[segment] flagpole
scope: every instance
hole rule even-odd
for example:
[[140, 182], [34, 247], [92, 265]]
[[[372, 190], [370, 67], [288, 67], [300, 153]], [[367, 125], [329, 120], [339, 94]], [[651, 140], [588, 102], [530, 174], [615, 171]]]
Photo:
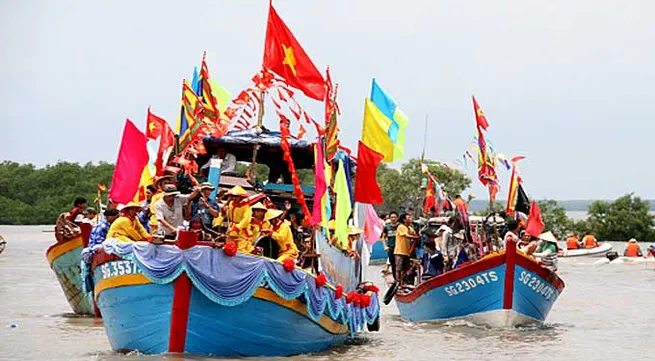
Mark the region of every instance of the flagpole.
[[[250, 181], [254, 184], [256, 181], [256, 169], [258, 149], [260, 148], [260, 144], [256, 144], [253, 149], [253, 156], [251, 164], [250, 172], [249, 173], [250, 177]], [[257, 123], [256, 128], [261, 129], [263, 125], [264, 108], [264, 104], [265, 96], [266, 92], [262, 90], [260, 94]]]

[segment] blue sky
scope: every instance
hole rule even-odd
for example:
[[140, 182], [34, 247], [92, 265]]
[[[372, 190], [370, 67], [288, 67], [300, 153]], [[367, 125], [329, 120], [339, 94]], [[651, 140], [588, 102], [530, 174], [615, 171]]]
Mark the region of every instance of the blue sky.
[[[521, 166], [526, 189], [533, 197], [562, 199], [614, 198], [632, 190], [642, 197], [654, 198], [655, 167], [650, 166], [655, 120], [651, 106], [655, 96], [655, 52], [653, 48], [655, 3], [647, 1], [537, 1], [515, 0], [477, 1], [319, 1], [277, 0], [274, 5], [321, 70], [330, 64], [333, 77], [340, 85], [342, 141], [354, 148], [360, 135], [364, 103], [373, 76], [394, 96], [410, 119], [405, 153], [419, 157], [423, 144], [424, 117], [429, 113], [428, 157], [445, 162], [460, 158], [474, 132], [474, 117], [470, 97], [474, 93], [490, 121], [488, 137], [505, 156], [527, 155]], [[261, 65], [268, 1], [28, 1], [0, 2], [0, 45], [4, 54], [0, 58], [1, 110], [0, 159], [45, 165], [59, 161], [114, 161], [125, 118], [130, 118], [143, 128], [146, 106], [174, 124], [179, 103], [181, 78], [189, 77], [206, 49], [212, 77], [235, 94], [249, 85], [249, 80]], [[322, 105], [306, 99], [305, 104], [320, 120]], [[501, 198], [505, 196], [509, 174], [501, 171]], [[472, 191], [483, 199], [486, 192], [475, 179]]]

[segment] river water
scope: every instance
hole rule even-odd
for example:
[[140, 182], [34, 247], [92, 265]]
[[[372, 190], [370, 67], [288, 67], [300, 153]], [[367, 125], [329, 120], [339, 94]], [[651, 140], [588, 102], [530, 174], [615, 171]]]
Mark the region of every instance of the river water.
[[[394, 304], [382, 307], [382, 331], [377, 333], [364, 333], [349, 344], [314, 355], [303, 355], [280, 359], [293, 360], [520, 360], [574, 361], [581, 360], [652, 360], [655, 353], [655, 275], [654, 264], [593, 266], [594, 259], [560, 259], [560, 274], [566, 283], [566, 289], [553, 308], [545, 325], [538, 327], [506, 330], [488, 329], [461, 322], [450, 322], [439, 324], [415, 324], [402, 321]], [[52, 242], [53, 233], [44, 233], [45, 226], [16, 227], [0, 226], [0, 232], [9, 243], [0, 257], [0, 360], [93, 360], [116, 361], [157, 360], [213, 360], [207, 357], [166, 355], [147, 356], [136, 353], [124, 355], [112, 352], [100, 319], [73, 317], [58, 283], [45, 258], [45, 251]], [[623, 244], [615, 244], [615, 250], [623, 251]], [[377, 274], [379, 267], [374, 267], [369, 274]]]

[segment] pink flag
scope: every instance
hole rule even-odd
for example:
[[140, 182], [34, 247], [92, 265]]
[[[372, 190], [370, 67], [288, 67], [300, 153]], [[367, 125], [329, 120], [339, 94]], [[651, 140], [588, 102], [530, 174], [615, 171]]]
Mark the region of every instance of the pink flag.
[[364, 233], [365, 239], [368, 244], [372, 245], [379, 240], [380, 235], [382, 234], [383, 224], [382, 220], [378, 216], [374, 208], [371, 204], [366, 204], [366, 218], [364, 228]]
[[109, 198], [116, 203], [125, 204], [132, 201], [138, 189], [143, 169], [147, 165], [149, 158], [146, 145], [147, 141], [146, 135], [142, 132], [127, 118], [125, 125], [111, 184]]
[[325, 169], [321, 137], [315, 145], [315, 165], [314, 169], [315, 175], [315, 187], [314, 200], [312, 214], [312, 225], [320, 224], [322, 220], [322, 203], [321, 201], [326, 191], [327, 187], [325, 176]]

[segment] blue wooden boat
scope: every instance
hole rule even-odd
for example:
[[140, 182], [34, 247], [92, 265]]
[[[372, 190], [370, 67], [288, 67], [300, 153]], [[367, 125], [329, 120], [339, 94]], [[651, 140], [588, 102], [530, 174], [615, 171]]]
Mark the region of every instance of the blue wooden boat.
[[181, 352], [217, 356], [285, 356], [319, 351], [343, 343], [366, 325], [378, 322], [379, 305], [376, 293], [363, 291], [357, 295], [367, 295], [370, 305], [365, 307], [349, 301], [346, 293], [339, 295], [331, 284], [320, 285], [314, 276], [297, 269], [287, 272], [281, 263], [271, 259], [242, 254], [231, 257], [222, 250], [196, 241], [195, 233], [182, 231], [176, 245], [155, 245], [148, 243], [127, 243], [107, 240], [94, 255], [91, 267], [95, 285], [94, 294], [112, 349], [119, 351], [137, 350], [149, 354], [169, 352]]
[[396, 293], [395, 299], [402, 318], [411, 321], [435, 321], [457, 319], [466, 319], [475, 323], [496, 327], [510, 327], [540, 323], [544, 322], [549, 312], [564, 288], [564, 283], [555, 273], [544, 267], [530, 257], [516, 251], [515, 244], [510, 243], [505, 251], [487, 256], [480, 260], [428, 280], [420, 284], [409, 293]]
[[46, 252], [46, 257], [60, 284], [66, 298], [72, 309], [76, 314], [85, 315], [94, 315], [94, 311], [93, 298], [91, 293], [83, 292], [83, 280], [81, 274], [81, 270], [82, 252], [88, 239], [91, 229], [90, 225], [81, 225], [81, 234], [72, 238], [63, 240], [50, 246]]

